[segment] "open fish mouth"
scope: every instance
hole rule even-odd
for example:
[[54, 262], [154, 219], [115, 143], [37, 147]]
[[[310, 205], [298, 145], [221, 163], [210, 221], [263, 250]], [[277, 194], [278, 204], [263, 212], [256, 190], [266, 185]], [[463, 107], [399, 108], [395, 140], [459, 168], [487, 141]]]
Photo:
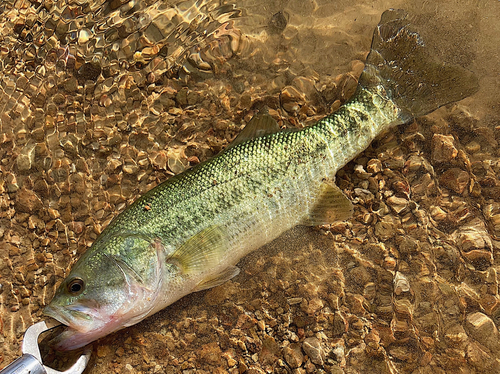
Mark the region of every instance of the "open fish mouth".
[[69, 307], [69, 308], [59, 310], [54, 308], [49, 305], [44, 309], [44, 314], [56, 320], [68, 328], [71, 328], [77, 331], [84, 332], [89, 329], [83, 324], [75, 324], [74, 321], [82, 321], [88, 325], [92, 320], [92, 317], [85, 313], [74, 308]]

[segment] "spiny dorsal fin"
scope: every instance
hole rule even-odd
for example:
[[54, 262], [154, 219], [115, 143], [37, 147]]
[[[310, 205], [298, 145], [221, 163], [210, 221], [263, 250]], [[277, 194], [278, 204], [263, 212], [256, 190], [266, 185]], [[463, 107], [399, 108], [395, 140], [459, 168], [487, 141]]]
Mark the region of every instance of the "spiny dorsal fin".
[[173, 263], [179, 267], [182, 273], [187, 274], [201, 272], [218, 265], [227, 249], [227, 242], [225, 232], [220, 226], [210, 226], [195, 235], [189, 239], [168, 258], [167, 262]]
[[233, 147], [236, 145], [248, 140], [257, 138], [265, 135], [279, 132], [280, 128], [277, 122], [268, 114], [262, 111], [253, 116], [253, 117], [238, 135], [228, 146], [226, 149]]
[[329, 224], [338, 221], [342, 221], [351, 218], [353, 211], [353, 206], [351, 202], [333, 182], [324, 180], [319, 189], [319, 195], [313, 207], [309, 213], [309, 216], [302, 221], [302, 224], [310, 226]]
[[240, 270], [237, 266], [230, 266], [224, 270], [220, 273], [205, 279], [196, 286], [193, 292], [199, 291], [211, 288], [218, 286], [226, 282], [234, 277], [239, 274]]

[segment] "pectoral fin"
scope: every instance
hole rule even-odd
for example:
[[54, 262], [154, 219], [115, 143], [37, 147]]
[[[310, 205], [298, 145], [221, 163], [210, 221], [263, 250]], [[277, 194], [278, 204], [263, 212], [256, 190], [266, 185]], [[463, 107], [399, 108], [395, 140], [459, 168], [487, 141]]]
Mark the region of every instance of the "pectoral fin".
[[324, 181], [320, 187], [319, 195], [313, 207], [306, 218], [302, 222], [302, 224], [312, 226], [330, 224], [337, 221], [342, 221], [351, 218], [353, 211], [353, 206], [351, 202], [333, 182], [329, 181]]
[[230, 143], [226, 149], [233, 147], [238, 144], [248, 140], [253, 139], [269, 134], [275, 133], [280, 131], [280, 128], [278, 124], [269, 114], [260, 112], [254, 116], [243, 129], [234, 140]]
[[214, 276], [205, 279], [197, 285], [193, 291], [199, 291], [215, 287], [220, 285], [226, 282], [234, 277], [239, 274], [240, 270], [237, 266], [230, 266], [220, 273]]
[[220, 226], [210, 226], [189, 239], [170, 256], [167, 258], [167, 262], [173, 263], [179, 267], [182, 273], [187, 274], [205, 271], [219, 264], [227, 248], [227, 244], [225, 232]]

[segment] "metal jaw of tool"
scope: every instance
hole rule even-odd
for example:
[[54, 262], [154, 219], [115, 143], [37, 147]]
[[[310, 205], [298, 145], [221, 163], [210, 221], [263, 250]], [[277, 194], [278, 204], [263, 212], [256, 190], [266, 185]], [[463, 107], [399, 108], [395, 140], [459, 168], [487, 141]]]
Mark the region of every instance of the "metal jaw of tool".
[[42, 361], [38, 343], [38, 336], [49, 329], [44, 321], [35, 324], [28, 328], [25, 333], [22, 345], [22, 351], [23, 355], [17, 359], [4, 369], [0, 371], [0, 374], [81, 374], [87, 365], [90, 358], [91, 349], [87, 349], [71, 368], [63, 372], [55, 370], [44, 365]]

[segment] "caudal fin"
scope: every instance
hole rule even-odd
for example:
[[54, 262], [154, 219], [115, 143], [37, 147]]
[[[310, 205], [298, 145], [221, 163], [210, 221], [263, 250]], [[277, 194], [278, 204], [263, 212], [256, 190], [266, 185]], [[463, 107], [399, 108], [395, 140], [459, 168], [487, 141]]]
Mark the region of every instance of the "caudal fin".
[[478, 81], [476, 76], [464, 68], [439, 62], [431, 53], [425, 45], [420, 35], [412, 29], [411, 23], [405, 11], [391, 9], [383, 13], [379, 24], [374, 32], [371, 50], [367, 58], [365, 68], [359, 80], [360, 86], [369, 89], [382, 86], [388, 96], [400, 109], [400, 119], [404, 122], [416, 117], [429, 113], [446, 104], [460, 100], [475, 93], [478, 89]]

